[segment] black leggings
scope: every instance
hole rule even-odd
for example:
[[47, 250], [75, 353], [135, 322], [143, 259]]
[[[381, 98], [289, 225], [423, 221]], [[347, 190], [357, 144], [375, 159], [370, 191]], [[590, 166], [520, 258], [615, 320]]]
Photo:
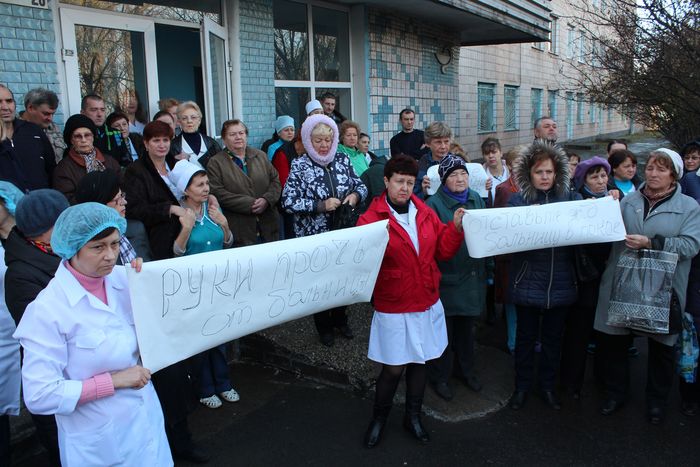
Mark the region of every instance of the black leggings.
[[375, 407], [390, 408], [400, 379], [405, 369], [406, 375], [406, 400], [419, 399], [423, 398], [426, 381], [426, 365], [413, 363], [405, 365], [382, 365], [382, 369], [376, 383]]

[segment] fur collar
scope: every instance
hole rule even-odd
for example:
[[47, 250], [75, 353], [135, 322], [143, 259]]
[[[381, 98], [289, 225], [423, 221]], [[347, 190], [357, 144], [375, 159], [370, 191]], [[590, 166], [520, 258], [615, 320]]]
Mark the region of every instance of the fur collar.
[[554, 161], [555, 177], [554, 185], [552, 190], [557, 197], [562, 197], [567, 194], [570, 189], [570, 176], [568, 166], [568, 159], [565, 152], [560, 148], [552, 143], [542, 139], [538, 139], [531, 144], [524, 147], [521, 151], [518, 157], [514, 162], [513, 175], [516, 185], [520, 187], [524, 200], [529, 203], [536, 202], [538, 191], [532, 184], [530, 175], [530, 171], [534, 164], [534, 156], [541, 153], [549, 154]]

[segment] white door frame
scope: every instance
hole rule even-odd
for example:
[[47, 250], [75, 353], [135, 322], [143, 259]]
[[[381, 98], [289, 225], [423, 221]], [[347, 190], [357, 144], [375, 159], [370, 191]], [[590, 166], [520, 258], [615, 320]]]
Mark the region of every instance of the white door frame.
[[72, 115], [80, 112], [82, 99], [75, 33], [75, 26], [80, 25], [140, 32], [144, 33], [146, 76], [149, 108], [152, 114], [158, 108], [159, 92], [156, 53], [155, 30], [155, 23], [152, 19], [140, 18], [112, 14], [98, 10], [82, 10], [66, 8], [60, 8], [61, 33], [63, 44], [63, 60], [65, 65], [68, 115]]
[[225, 64], [225, 71], [226, 107], [226, 119], [232, 118], [232, 94], [230, 74], [231, 64], [228, 35], [227, 29], [208, 18], [204, 17], [201, 27], [201, 44], [202, 50], [201, 54], [203, 64], [202, 69], [204, 89], [204, 95], [206, 103], [205, 114], [206, 112], [207, 134], [213, 137], [218, 134], [221, 128], [214, 128], [215, 119], [214, 116], [214, 101], [213, 78], [211, 72], [211, 67], [212, 61], [210, 43], [210, 33], [222, 40], [224, 42]]

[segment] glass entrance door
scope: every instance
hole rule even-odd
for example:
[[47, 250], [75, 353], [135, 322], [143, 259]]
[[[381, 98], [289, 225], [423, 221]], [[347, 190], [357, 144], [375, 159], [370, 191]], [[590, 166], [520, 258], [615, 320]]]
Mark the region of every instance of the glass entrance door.
[[230, 60], [226, 28], [205, 17], [202, 23], [202, 35], [203, 81], [205, 85], [205, 93], [206, 103], [205, 107], [207, 131], [208, 135], [215, 137], [219, 135], [224, 121], [232, 117], [232, 106], [230, 76]]
[[131, 103], [138, 101], [141, 109], [147, 117], [157, 108], [158, 92], [158, 84], [154, 25], [153, 21], [110, 14], [61, 8], [61, 15], [63, 54], [66, 70], [69, 114], [79, 113], [82, 96], [92, 93], [102, 95], [109, 110], [117, 108], [125, 109]]

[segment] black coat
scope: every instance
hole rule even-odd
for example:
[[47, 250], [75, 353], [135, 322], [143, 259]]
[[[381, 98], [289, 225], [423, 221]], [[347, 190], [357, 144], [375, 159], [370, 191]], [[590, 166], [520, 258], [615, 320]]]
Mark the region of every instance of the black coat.
[[171, 216], [169, 211], [171, 206], [179, 206], [179, 203], [159, 174], [147, 153], [127, 167], [124, 177], [123, 186], [127, 198], [126, 213], [127, 219], [133, 219], [141, 221], [145, 225], [154, 260], [165, 259], [173, 256], [173, 243], [180, 229], [180, 223], [177, 216]]
[[12, 138], [0, 143], [0, 179], [11, 182], [24, 192], [42, 188], [50, 188], [51, 176], [56, 164], [54, 150], [49, 140], [41, 128], [33, 123], [18, 119], [13, 122], [14, 132]]
[[15, 226], [3, 243], [5, 250], [5, 262], [8, 268], [5, 275], [5, 296], [6, 304], [14, 320], [18, 324], [26, 308], [48, 284], [53, 278], [61, 260], [58, 256], [44, 252], [28, 242]]
[[[206, 135], [200, 133], [204, 141], [205, 146], [207, 150], [205, 154], [199, 159], [199, 163], [204, 167], [206, 167], [207, 163], [213, 156], [222, 151], [221, 146], [212, 138]], [[182, 141], [183, 137], [181, 133], [171, 141], [171, 146], [168, 160], [174, 160], [175, 156], [179, 155], [182, 151]]]

